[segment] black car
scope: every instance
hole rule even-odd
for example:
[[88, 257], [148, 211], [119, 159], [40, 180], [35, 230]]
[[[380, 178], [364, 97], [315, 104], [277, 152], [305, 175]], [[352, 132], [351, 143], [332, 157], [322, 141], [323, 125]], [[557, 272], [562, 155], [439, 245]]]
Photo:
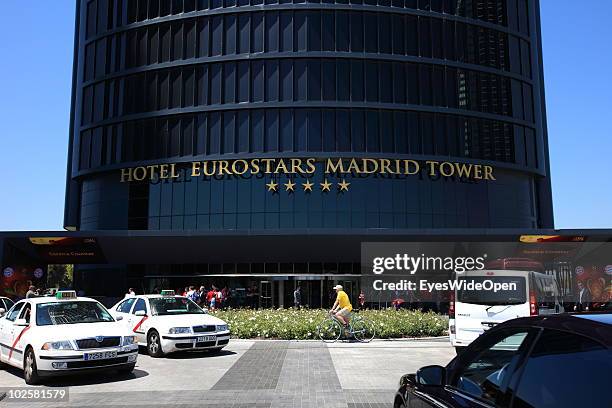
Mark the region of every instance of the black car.
[[445, 367], [437, 366], [422, 367], [417, 373], [404, 375], [400, 381], [400, 387], [396, 395], [394, 407], [419, 408], [431, 407], [442, 408], [450, 407], [473, 408], [497, 407], [526, 408], [612, 408], [612, 314], [587, 314], [542, 316], [515, 319], [501, 324], [483, 334]]

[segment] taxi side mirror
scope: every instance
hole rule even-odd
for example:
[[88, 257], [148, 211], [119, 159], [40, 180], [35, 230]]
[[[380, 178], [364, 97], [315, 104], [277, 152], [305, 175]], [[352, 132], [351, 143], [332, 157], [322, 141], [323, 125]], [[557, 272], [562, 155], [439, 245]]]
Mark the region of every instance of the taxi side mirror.
[[14, 321], [14, 325], [17, 326], [28, 326], [28, 321], [27, 323], [26, 319], [17, 319]]
[[139, 310], [135, 312], [134, 313], [135, 316], [139, 316], [141, 317], [146, 315], [145, 311], [141, 310]]
[[115, 319], [116, 321], [120, 321], [123, 320], [123, 316], [116, 316]]
[[3, 308], [0, 308], [0, 317], [4, 316], [4, 315], [6, 312], [7, 311]]

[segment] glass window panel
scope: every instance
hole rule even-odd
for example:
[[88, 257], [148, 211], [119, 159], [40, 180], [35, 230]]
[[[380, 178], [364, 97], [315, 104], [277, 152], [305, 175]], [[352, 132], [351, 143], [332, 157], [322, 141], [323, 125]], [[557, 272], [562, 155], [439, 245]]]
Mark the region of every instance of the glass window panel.
[[235, 119], [234, 112], [226, 112], [223, 114], [224, 136], [222, 153], [235, 153]]
[[363, 20], [361, 13], [350, 13], [350, 28], [351, 36], [350, 43], [351, 51], [356, 52], [363, 52], [364, 33]]
[[278, 142], [279, 138], [278, 135], [278, 111], [274, 110], [266, 113], [266, 151], [279, 151]]
[[264, 36], [263, 17], [263, 13], [258, 12], [251, 15], [252, 30], [251, 37], [251, 52], [255, 53], [263, 51]]
[[406, 38], [405, 29], [405, 17], [401, 15], [393, 15], [392, 18], [393, 47], [393, 54], [403, 55], [405, 52], [405, 36]]
[[432, 57], [431, 28], [431, 19], [427, 17], [419, 17], [419, 42], [420, 56], [425, 57]]
[[319, 60], [308, 60], [307, 66], [308, 72], [307, 76], [308, 80], [308, 100], [315, 101], [321, 100], [321, 65]]
[[352, 150], [356, 152], [361, 152], [365, 151], [365, 145], [364, 110], [351, 110], [351, 138]]
[[225, 35], [225, 54], [235, 54], [237, 49], [236, 44], [236, 15], [227, 15], [224, 17]]
[[239, 61], [238, 64], [238, 102], [249, 102], [249, 61]]
[[250, 52], [250, 21], [249, 14], [245, 13], [240, 13], [238, 19], [238, 28], [239, 32], [238, 51], [241, 54]]
[[338, 59], [335, 64], [337, 72], [336, 71], [337, 91], [337, 100], [342, 101], [348, 101], [350, 98], [350, 61], [343, 59]]
[[219, 112], [212, 112], [210, 115], [210, 120], [209, 127], [210, 125], [209, 134], [209, 146], [208, 150], [209, 154], [220, 154], [221, 129], [221, 116]]
[[[250, 127], [249, 116], [249, 112], [246, 110], [242, 110], [238, 112], [238, 131], [237, 135], [238, 141], [238, 152], [249, 152], [249, 133]], [[254, 147], [254, 151], [262, 151], [255, 149]]]
[[299, 59], [294, 62], [294, 99], [299, 101], [300, 100], [306, 100], [307, 81], [306, 72], [306, 61]]
[[264, 95], [264, 65], [263, 61], [256, 61], [251, 62], [252, 81], [251, 100], [254, 102], [259, 102], [263, 101]]
[[387, 103], [393, 103], [393, 86], [399, 85], [393, 83], [393, 75], [392, 64], [387, 62], [382, 62], [379, 64], [380, 76], [380, 102]]
[[336, 51], [349, 51], [350, 36], [349, 27], [349, 13], [342, 11], [336, 11], [335, 28], [335, 33]]
[[387, 153], [394, 153], [394, 135], [393, 128], [394, 124], [393, 119], [393, 112], [388, 110], [380, 110], [380, 139], [381, 151]]
[[208, 17], [205, 17], [198, 19], [198, 57], [204, 57], [209, 56], [209, 49], [210, 51], [209, 43], [210, 39], [209, 34], [209, 22]]
[[335, 29], [334, 18], [334, 13], [332, 12], [323, 11], [321, 16], [322, 22], [322, 51], [335, 51], [335, 42], [334, 33]]
[[336, 100], [336, 65], [334, 60], [323, 60], [322, 65], [322, 84], [323, 100]]
[[367, 151], [370, 152], [379, 152], [380, 150], [379, 120], [379, 115], [377, 111], [368, 110], [366, 114], [366, 129]]
[[271, 52], [277, 52], [279, 49], [279, 13], [274, 11], [266, 13], [266, 51]]
[[265, 150], [264, 141], [264, 115], [262, 110], [253, 110], [251, 113], [251, 142], [252, 144], [251, 151], [255, 152]]
[[406, 122], [405, 113], [401, 111], [393, 111], [393, 127], [395, 147], [395, 153], [403, 154], [407, 154], [409, 152], [408, 147], [408, 136], [406, 128]]
[[222, 64], [217, 63], [215, 64], [211, 64], [211, 86], [210, 84], [211, 92], [210, 99], [211, 104], [221, 104], [222, 80]]
[[364, 81], [363, 62], [360, 60], [351, 60], [351, 71], [350, 75], [351, 87], [351, 101], [364, 101]]
[[293, 64], [291, 60], [282, 59], [280, 62], [280, 79], [281, 83], [280, 90], [280, 99], [283, 101], [293, 101]]
[[306, 111], [303, 109], [296, 109], [294, 114], [295, 116], [294, 130], [295, 134], [295, 150], [301, 152], [307, 151], [307, 126]]
[[378, 70], [378, 63], [370, 61], [365, 61], [365, 73], [366, 95], [366, 100], [373, 102], [378, 102], [379, 99], [378, 94], [379, 81]]
[[420, 86], [419, 89], [421, 98], [420, 99], [422, 105], [432, 105], [433, 100], [432, 95], [431, 73], [432, 67], [428, 65], [421, 65], [419, 68], [419, 82]]
[[296, 51], [306, 51], [306, 41], [307, 37], [306, 28], [306, 16], [305, 12], [296, 11], [294, 15], [294, 23], [295, 27], [294, 36], [294, 46]]
[[282, 109], [281, 112], [281, 139], [280, 152], [289, 152], [293, 151], [293, 109]]
[[307, 16], [308, 36], [308, 51], [317, 51], [321, 50], [321, 14], [318, 12], [308, 12]]
[[211, 23], [212, 30], [211, 55], [216, 56], [222, 54], [223, 38], [223, 16], [216, 15], [218, 16], [212, 16], [212, 25]]
[[278, 101], [279, 97], [279, 75], [278, 60], [272, 60], [270, 61], [266, 61], [265, 65], [266, 83], [266, 101]]
[[322, 114], [322, 146], [323, 150], [329, 152], [336, 151], [336, 123], [335, 112], [332, 110], [324, 110]]
[[377, 17], [376, 13], [366, 12], [368, 13], [364, 13], [364, 20], [365, 50], [367, 52], [374, 53], [378, 52], [378, 24]]
[[321, 120], [321, 110], [308, 110], [307, 114], [308, 126], [308, 151], [321, 151], [322, 143]]
[[236, 64], [232, 62], [224, 64], [224, 103], [234, 103], [236, 96]]
[[287, 52], [293, 50], [293, 22], [292, 13], [287, 11], [282, 11], [280, 14], [280, 30], [281, 34], [280, 43], [280, 51]]

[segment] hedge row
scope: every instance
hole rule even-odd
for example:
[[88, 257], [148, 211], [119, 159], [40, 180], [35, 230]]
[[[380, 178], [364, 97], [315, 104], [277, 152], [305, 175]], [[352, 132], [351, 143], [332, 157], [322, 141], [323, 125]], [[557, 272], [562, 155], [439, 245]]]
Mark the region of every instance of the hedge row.
[[[264, 309], [260, 310], [244, 309], [229, 309], [216, 311], [212, 313], [228, 323], [233, 337], [244, 339], [260, 338], [283, 339], [317, 339], [317, 326], [326, 316], [327, 311], [320, 309]], [[362, 317], [371, 321], [376, 326], [376, 338], [394, 338], [440, 336], [446, 334], [447, 328], [447, 321], [445, 317], [431, 312], [425, 312], [402, 309], [386, 309], [382, 310], [363, 310], [359, 312]]]

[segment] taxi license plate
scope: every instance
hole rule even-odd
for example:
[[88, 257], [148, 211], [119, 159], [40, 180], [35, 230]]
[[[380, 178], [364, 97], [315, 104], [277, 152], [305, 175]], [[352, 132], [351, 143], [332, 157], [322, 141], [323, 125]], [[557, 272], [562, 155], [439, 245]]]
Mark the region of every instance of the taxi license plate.
[[99, 360], [116, 358], [117, 356], [117, 352], [115, 351], [108, 351], [106, 352], [85, 353], [84, 356], [84, 360], [86, 361], [95, 360]]
[[216, 337], [214, 336], [198, 336], [196, 341], [199, 342], [214, 342], [216, 339]]

